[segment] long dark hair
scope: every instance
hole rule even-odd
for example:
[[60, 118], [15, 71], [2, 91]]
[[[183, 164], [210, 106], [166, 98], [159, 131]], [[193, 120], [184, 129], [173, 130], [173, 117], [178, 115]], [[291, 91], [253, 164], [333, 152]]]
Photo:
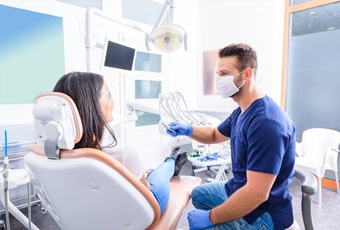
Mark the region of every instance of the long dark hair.
[[101, 91], [104, 84], [104, 80], [103, 76], [95, 73], [83, 72], [72, 72], [62, 76], [56, 84], [53, 91], [64, 93], [71, 97], [77, 106], [83, 126], [83, 135], [80, 141], [75, 146], [75, 148], [92, 148], [101, 149], [100, 142], [102, 139], [105, 127], [107, 128], [113, 139], [112, 143], [109, 144], [110, 147], [117, 145], [117, 140], [111, 128], [107, 123], [101, 110], [99, 100], [101, 95]]

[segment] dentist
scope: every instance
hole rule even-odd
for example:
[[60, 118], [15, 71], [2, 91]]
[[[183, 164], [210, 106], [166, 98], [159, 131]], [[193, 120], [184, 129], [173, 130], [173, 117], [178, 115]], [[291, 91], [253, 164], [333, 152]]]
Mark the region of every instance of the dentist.
[[292, 182], [294, 177], [295, 141], [295, 126], [285, 112], [269, 97], [260, 91], [256, 84], [257, 58], [256, 50], [245, 44], [232, 44], [219, 50], [219, 58], [217, 68], [216, 87], [223, 98], [232, 98], [239, 106], [230, 116], [217, 127], [194, 127], [189, 125], [174, 122], [169, 124], [173, 132], [168, 132], [171, 136], [185, 135], [199, 142], [209, 144], [223, 142], [230, 139], [233, 178], [225, 182], [216, 182], [199, 185], [191, 192], [192, 202], [196, 209], [188, 214], [189, 225], [191, 230], [200, 229], [243, 229], [285, 229], [291, 226], [294, 220], [290, 193], [288, 189]]

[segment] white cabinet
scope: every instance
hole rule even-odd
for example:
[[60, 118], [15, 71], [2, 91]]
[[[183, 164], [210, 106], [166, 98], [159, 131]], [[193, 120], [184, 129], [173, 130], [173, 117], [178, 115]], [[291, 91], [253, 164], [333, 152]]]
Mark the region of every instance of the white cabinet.
[[[133, 146], [139, 153], [146, 167], [153, 167], [154, 162], [160, 163], [158, 158], [164, 159], [156, 154], [161, 152], [162, 144], [162, 138], [159, 132], [158, 123], [161, 117], [157, 114], [158, 110], [158, 96], [163, 90], [164, 82], [167, 77], [167, 73], [168, 57], [159, 53], [147, 51], [145, 46], [143, 34], [130, 28], [120, 28], [118, 34], [111, 34], [106, 36], [106, 40], [103, 51], [103, 55], [100, 68], [100, 73], [104, 75], [109, 86], [115, 102], [114, 116], [127, 116], [131, 112], [127, 107], [127, 101], [135, 101], [155, 108], [155, 113], [150, 113], [143, 111], [135, 111], [139, 119], [135, 122], [131, 122], [115, 127], [115, 132], [120, 146]], [[111, 48], [107, 47], [109, 42], [112, 44]]]

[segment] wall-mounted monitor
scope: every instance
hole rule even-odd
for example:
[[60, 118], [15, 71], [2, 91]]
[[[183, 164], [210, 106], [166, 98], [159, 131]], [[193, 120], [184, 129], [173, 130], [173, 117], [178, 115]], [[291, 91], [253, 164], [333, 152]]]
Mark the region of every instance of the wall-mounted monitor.
[[108, 39], [106, 39], [104, 47], [103, 55], [103, 66], [113, 68], [127, 70], [131, 71], [133, 69], [136, 50], [135, 49], [117, 42], [114, 42]]

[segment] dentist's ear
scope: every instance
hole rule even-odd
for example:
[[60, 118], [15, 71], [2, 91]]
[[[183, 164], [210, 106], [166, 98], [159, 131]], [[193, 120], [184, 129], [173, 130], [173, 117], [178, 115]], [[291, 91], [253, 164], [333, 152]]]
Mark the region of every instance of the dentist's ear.
[[245, 79], [248, 80], [253, 76], [253, 70], [252, 69], [248, 67], [248, 68], [245, 69]]

